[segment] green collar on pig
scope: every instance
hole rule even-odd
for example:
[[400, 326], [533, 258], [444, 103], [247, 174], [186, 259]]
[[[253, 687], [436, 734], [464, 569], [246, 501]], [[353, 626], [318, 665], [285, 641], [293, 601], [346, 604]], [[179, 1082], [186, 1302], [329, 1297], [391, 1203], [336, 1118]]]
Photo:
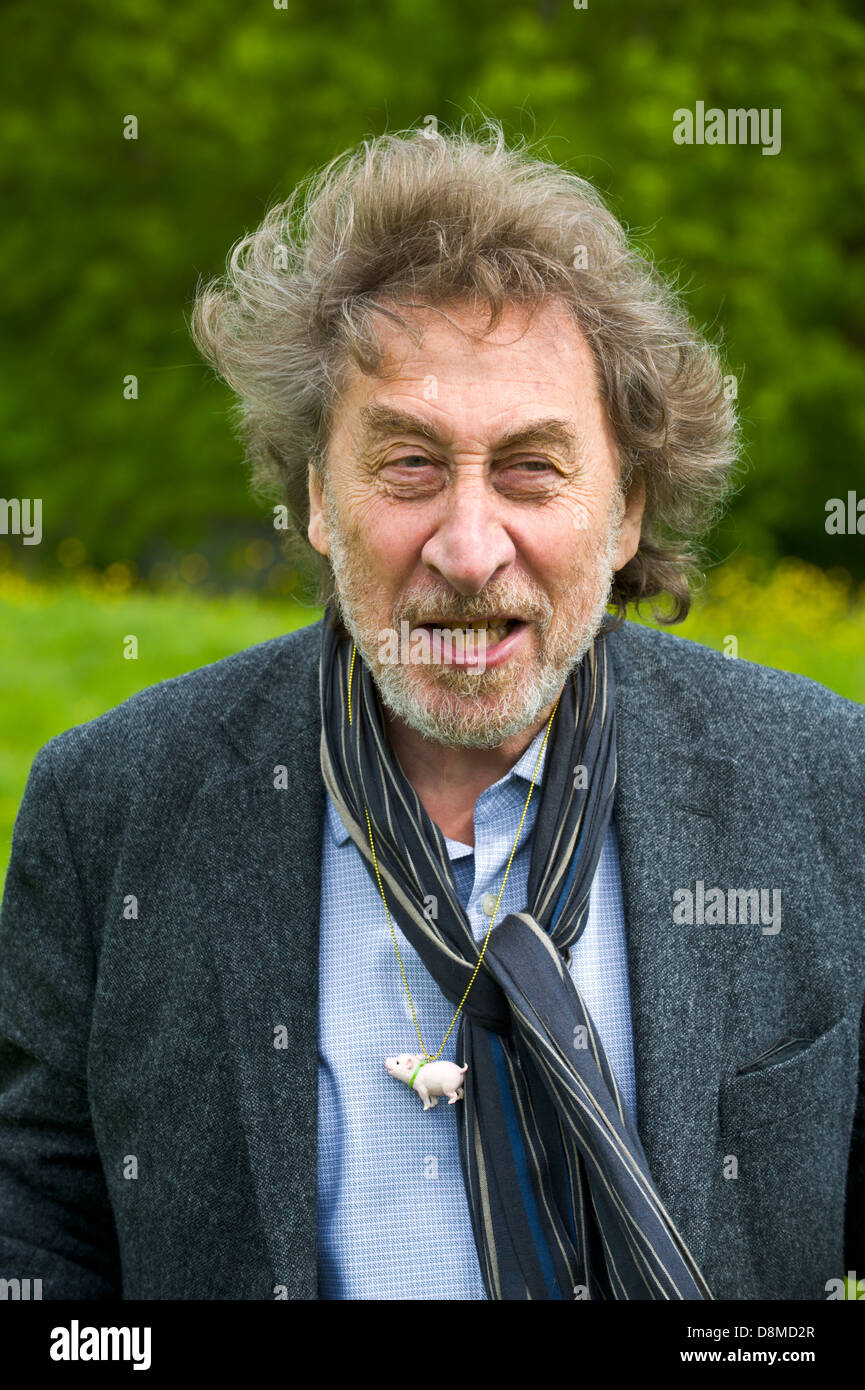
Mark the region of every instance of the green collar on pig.
[[412, 1075], [408, 1083], [410, 1088], [412, 1088], [415, 1079], [418, 1073], [424, 1065], [426, 1065], [429, 1059], [425, 1059], [425, 1060], [421, 1062]]

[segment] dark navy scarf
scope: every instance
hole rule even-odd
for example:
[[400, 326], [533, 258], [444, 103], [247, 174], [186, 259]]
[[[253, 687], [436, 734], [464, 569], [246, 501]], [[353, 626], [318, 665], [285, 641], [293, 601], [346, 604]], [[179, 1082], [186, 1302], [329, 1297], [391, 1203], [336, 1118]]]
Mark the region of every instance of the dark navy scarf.
[[[460, 1156], [477, 1251], [488, 1297], [493, 1300], [648, 1299], [707, 1299], [713, 1297], [653, 1185], [642, 1146], [586, 1007], [568, 972], [570, 950], [586, 925], [591, 888], [612, 811], [616, 774], [614, 681], [603, 632], [565, 682], [550, 734], [533, 838], [525, 911], [508, 914], [493, 928], [482, 965], [461, 1014], [455, 1055], [469, 1066], [458, 1116]], [[459, 897], [444, 840], [389, 749], [373, 678], [358, 653], [354, 666], [349, 722], [348, 678], [354, 644], [341, 634], [329, 607], [323, 625], [320, 684], [322, 724], [321, 763], [325, 786], [375, 882], [365, 809], [369, 812], [379, 869], [391, 915], [456, 1011], [480, 954]], [[428, 920], [424, 900], [432, 892], [438, 899], [437, 921]]]

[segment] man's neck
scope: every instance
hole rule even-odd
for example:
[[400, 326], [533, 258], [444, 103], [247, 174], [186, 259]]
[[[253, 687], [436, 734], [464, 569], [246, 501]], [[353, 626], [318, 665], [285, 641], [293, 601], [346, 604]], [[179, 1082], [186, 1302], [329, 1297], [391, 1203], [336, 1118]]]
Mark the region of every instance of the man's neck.
[[474, 845], [474, 808], [480, 794], [503, 777], [521, 758], [540, 730], [545, 727], [553, 708], [552, 703], [534, 724], [495, 747], [488, 749], [450, 747], [427, 739], [390, 711], [385, 710], [385, 722], [390, 743], [402, 769], [430, 817], [447, 837], [468, 845]]

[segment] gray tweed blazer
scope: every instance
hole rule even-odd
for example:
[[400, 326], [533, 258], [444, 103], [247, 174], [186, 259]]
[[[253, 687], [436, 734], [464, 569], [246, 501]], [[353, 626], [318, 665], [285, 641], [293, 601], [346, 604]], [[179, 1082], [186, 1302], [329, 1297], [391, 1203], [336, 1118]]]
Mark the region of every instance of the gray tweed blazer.
[[[16, 825], [0, 921], [0, 1278], [42, 1279], [42, 1298], [316, 1299], [318, 925], [324, 790], [319, 768], [318, 623], [148, 690], [46, 744], [34, 761]], [[615, 803], [632, 995], [639, 1130], [656, 1187], [718, 1299], [823, 1299], [827, 1282], [852, 1269], [865, 1278], [865, 1095], [861, 1030], [865, 989], [865, 868], [862, 849], [865, 710], [810, 682], [627, 623], [609, 638], [617, 680], [618, 777]], [[780, 891], [780, 931], [751, 920], [700, 921], [714, 888]], [[275, 766], [287, 767], [289, 791], [274, 788]], [[289, 1046], [273, 1046], [281, 1026]]]

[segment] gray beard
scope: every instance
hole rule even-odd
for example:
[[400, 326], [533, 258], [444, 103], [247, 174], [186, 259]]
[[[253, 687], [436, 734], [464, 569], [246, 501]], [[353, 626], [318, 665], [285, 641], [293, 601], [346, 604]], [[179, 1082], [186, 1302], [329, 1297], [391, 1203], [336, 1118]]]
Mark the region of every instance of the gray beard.
[[[539, 659], [515, 681], [507, 665], [477, 675], [452, 668], [441, 668], [447, 682], [434, 691], [419, 691], [413, 674], [420, 668], [402, 664], [381, 664], [378, 654], [380, 628], [369, 631], [350, 596], [363, 592], [365, 577], [344, 542], [332, 506], [328, 502], [327, 521], [330, 537], [330, 560], [334, 578], [334, 602], [343, 623], [371, 673], [381, 700], [392, 713], [429, 741], [452, 747], [490, 749], [537, 723], [559, 695], [571, 670], [582, 660], [602, 626], [609, 605], [615, 572], [614, 563], [624, 507], [620, 493], [612, 509], [606, 536], [590, 557], [592, 568], [574, 576], [574, 590], [588, 578], [593, 586], [588, 604], [575, 611], [566, 632], [555, 634], [555, 650], [549, 652], [546, 637], [554, 615], [546, 595], [537, 594]], [[509, 587], [507, 583], [495, 586], [499, 611], [525, 606], [525, 586], [514, 586], [514, 604], [499, 600]], [[462, 617], [466, 622], [490, 607], [483, 594], [462, 600]], [[475, 699], [478, 693], [498, 696], [493, 707], [480, 714]], [[460, 607], [460, 596], [452, 596], [449, 607]], [[399, 632], [399, 617], [391, 616], [391, 626]]]

